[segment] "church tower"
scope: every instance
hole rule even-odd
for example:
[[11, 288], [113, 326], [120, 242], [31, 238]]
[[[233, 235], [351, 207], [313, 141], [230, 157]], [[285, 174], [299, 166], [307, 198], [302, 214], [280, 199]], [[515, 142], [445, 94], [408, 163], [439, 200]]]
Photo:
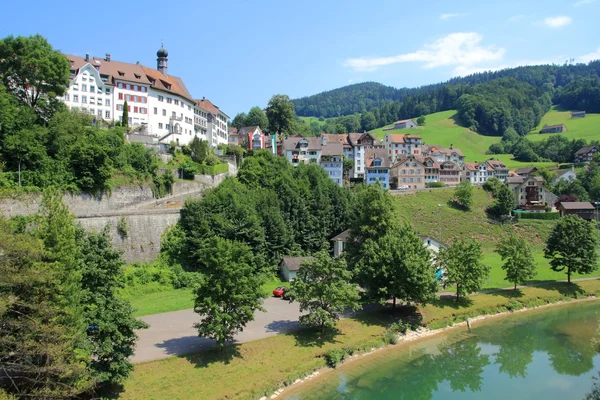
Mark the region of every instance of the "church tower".
[[157, 52], [157, 70], [166, 76], [167, 74], [168, 55], [168, 51], [166, 50], [162, 44], [161, 43], [161, 47]]

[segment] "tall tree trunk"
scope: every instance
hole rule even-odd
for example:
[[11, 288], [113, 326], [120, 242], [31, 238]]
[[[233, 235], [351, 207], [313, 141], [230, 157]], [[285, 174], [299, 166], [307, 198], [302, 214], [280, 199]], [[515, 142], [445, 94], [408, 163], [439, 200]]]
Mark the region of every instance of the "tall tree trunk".
[[517, 288], [517, 283], [515, 282], [514, 286], [514, 290], [518, 289]]
[[459, 301], [459, 285], [457, 284], [456, 299], [457, 304]]
[[395, 310], [396, 306], [396, 296], [393, 296], [393, 307]]
[[571, 283], [571, 271], [569, 267], [567, 273], [568, 279], [568, 283]]

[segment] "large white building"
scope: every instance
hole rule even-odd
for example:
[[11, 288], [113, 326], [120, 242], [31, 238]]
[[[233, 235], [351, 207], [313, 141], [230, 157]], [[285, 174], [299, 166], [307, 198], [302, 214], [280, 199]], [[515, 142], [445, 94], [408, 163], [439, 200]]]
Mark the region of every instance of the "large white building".
[[227, 144], [227, 116], [206, 99], [199, 101], [193, 99], [182, 79], [168, 74], [168, 52], [162, 47], [157, 53], [157, 69], [149, 68], [138, 63], [134, 64], [112, 60], [109, 53], [103, 58], [66, 55], [71, 63], [71, 81], [62, 101], [70, 108], [77, 109], [107, 121], [122, 121], [124, 104], [127, 100], [129, 126], [137, 131], [154, 137], [159, 141], [165, 143], [175, 142], [179, 144], [187, 144], [196, 136], [211, 143], [215, 148], [219, 143]]

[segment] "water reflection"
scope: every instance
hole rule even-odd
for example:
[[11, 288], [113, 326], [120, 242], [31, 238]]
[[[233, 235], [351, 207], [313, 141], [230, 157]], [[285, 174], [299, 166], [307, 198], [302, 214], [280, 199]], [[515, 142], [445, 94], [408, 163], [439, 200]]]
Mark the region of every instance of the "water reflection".
[[[384, 355], [376, 359], [369, 359], [356, 368], [350, 367], [339, 372], [335, 381], [319, 383], [318, 394], [312, 389], [289, 397], [295, 399], [405, 399], [426, 400], [434, 398], [460, 398], [469, 394], [471, 398], [498, 398], [500, 392], [508, 393], [511, 385], [529, 390], [531, 399], [534, 391], [547, 399], [562, 398], [559, 389], [571, 388], [575, 385], [589, 388], [592, 384], [588, 374], [594, 369], [594, 361], [597, 354], [592, 341], [597, 329], [599, 304], [586, 310], [558, 311], [525, 318], [516, 318], [475, 328], [471, 334], [465, 332], [455, 333], [444, 338], [431, 340], [404, 350]], [[561, 388], [549, 388], [552, 378]], [[521, 397], [529, 397], [522, 392]]]

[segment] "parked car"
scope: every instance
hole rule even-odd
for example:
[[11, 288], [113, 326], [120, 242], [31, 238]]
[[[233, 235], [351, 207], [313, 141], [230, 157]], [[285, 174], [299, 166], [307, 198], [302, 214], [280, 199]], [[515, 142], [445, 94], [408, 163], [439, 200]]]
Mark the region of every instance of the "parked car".
[[283, 297], [286, 290], [286, 287], [282, 286], [280, 286], [273, 290], [273, 295], [276, 297]]
[[406, 185], [402, 185], [398, 187], [398, 190], [408, 190], [409, 188], [410, 187]]

